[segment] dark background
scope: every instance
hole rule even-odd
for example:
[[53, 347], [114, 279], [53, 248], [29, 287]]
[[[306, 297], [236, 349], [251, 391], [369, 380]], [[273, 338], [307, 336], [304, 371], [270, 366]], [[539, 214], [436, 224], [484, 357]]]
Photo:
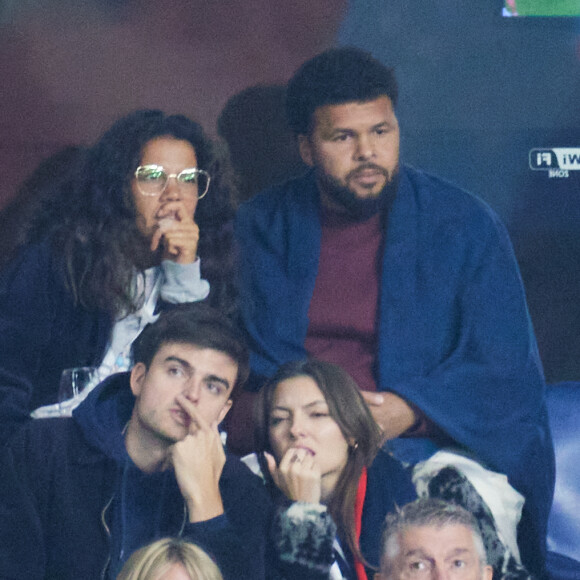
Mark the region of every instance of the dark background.
[[516, 248], [548, 381], [580, 378], [580, 171], [571, 171], [568, 179], [549, 178], [547, 172], [532, 171], [527, 163], [530, 148], [580, 147], [580, 23], [574, 18], [501, 18], [502, 1], [430, 0], [288, 0], [284, 2], [261, 0], [0, 0], [0, 205], [14, 196], [18, 186], [44, 157], [69, 144], [91, 144], [118, 117], [136, 108], [153, 107], [186, 114], [200, 121], [212, 135], [221, 134], [228, 141], [245, 196], [302, 168], [281, 114], [282, 86], [302, 61], [335, 44], [357, 44], [395, 68], [402, 89], [398, 111], [402, 133], [402, 159], [440, 175], [483, 197], [504, 219]]

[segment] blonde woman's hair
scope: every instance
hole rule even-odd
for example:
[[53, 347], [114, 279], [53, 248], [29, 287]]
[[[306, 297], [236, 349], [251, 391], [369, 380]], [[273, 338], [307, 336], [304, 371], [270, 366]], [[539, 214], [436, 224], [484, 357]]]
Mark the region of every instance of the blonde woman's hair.
[[164, 538], [140, 549], [133, 553], [118, 575], [117, 580], [157, 580], [175, 563], [181, 564], [187, 572], [191, 580], [223, 580], [220, 570], [203, 549], [196, 545], [180, 539]]

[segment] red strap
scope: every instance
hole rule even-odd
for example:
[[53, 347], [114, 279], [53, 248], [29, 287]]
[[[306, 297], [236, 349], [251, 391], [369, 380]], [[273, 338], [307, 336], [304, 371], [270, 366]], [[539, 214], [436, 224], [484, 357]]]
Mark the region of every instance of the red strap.
[[[358, 486], [354, 509], [355, 509], [355, 531], [357, 543], [360, 547], [360, 538], [362, 526], [362, 516], [363, 508], [367, 485], [367, 470], [364, 466], [359, 481]], [[355, 555], [354, 560], [354, 564], [355, 570], [358, 580], [368, 580], [364, 566], [364, 564]]]

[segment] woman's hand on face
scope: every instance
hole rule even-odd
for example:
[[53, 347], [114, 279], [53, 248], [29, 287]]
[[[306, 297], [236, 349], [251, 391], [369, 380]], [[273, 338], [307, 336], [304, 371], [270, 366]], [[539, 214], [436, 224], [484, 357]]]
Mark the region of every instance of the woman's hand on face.
[[185, 264], [194, 262], [197, 258], [197, 250], [199, 239], [199, 226], [194, 222], [193, 217], [187, 214], [184, 207], [180, 204], [167, 204], [166, 210], [159, 220], [157, 229], [153, 235], [151, 241], [151, 251], [155, 252], [162, 243], [164, 248], [163, 258], [171, 260], [177, 263]]
[[270, 473], [277, 487], [291, 500], [312, 503], [321, 503], [321, 473], [313, 455], [308, 450], [301, 448], [291, 448], [286, 451], [278, 466], [272, 454], [265, 453]]

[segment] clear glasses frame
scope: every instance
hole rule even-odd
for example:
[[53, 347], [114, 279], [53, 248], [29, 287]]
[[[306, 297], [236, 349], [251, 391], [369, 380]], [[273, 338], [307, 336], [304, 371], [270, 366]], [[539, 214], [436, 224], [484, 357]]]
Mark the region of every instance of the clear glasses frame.
[[151, 164], [137, 167], [134, 174], [137, 186], [141, 194], [148, 197], [153, 197], [160, 196], [166, 189], [170, 178], [175, 178], [182, 192], [186, 191], [187, 186], [195, 185], [199, 185], [199, 176], [205, 177], [205, 186], [203, 192], [197, 191], [197, 200], [201, 199], [208, 193], [211, 177], [207, 171], [196, 168], [187, 168], [177, 174], [173, 173], [170, 174], [166, 172], [163, 166]]

